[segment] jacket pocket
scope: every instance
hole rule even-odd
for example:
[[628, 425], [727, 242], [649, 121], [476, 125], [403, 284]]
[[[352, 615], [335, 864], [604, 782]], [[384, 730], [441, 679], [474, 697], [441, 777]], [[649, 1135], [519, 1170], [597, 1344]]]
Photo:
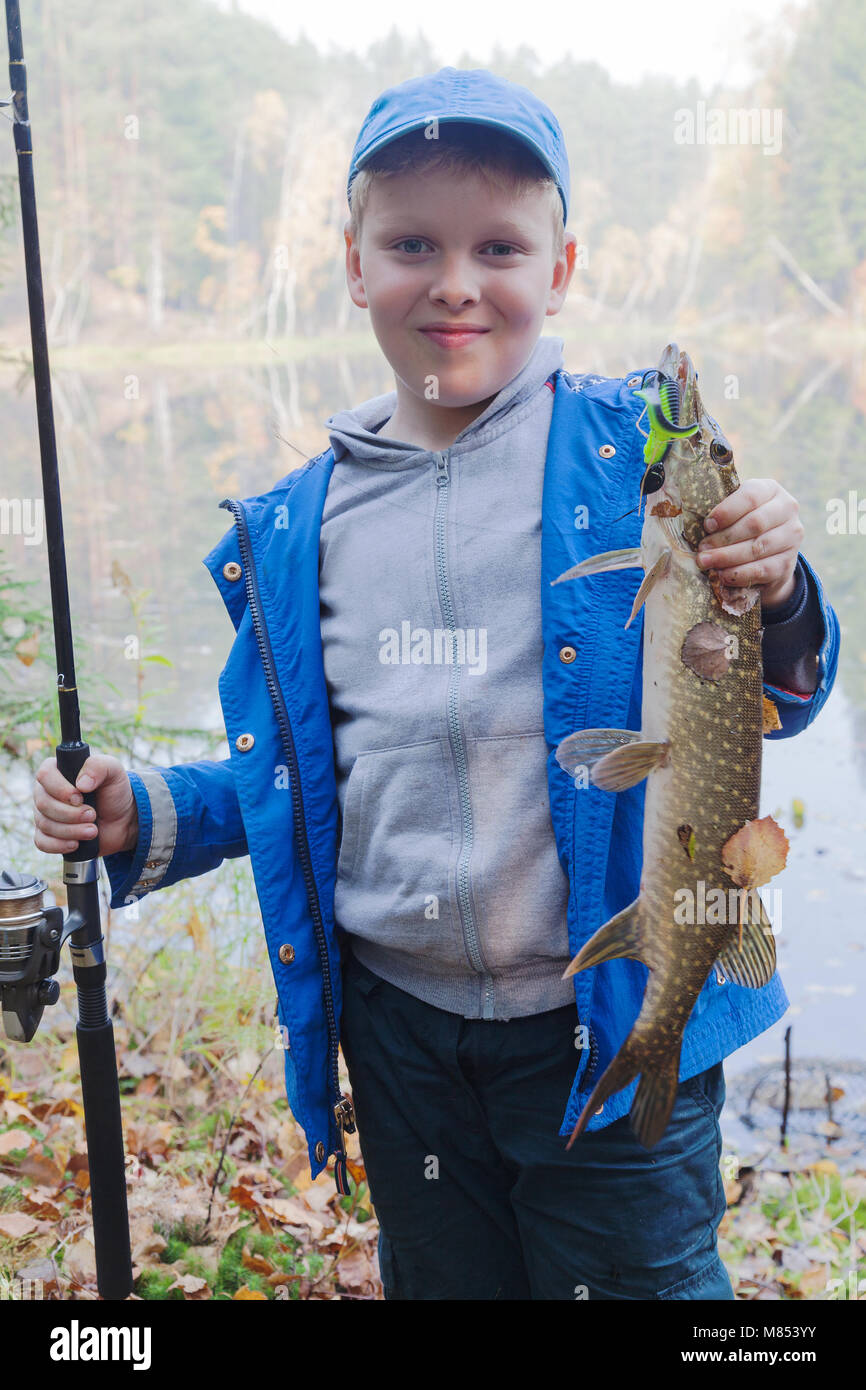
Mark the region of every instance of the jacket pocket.
[[456, 794], [449, 778], [450, 749], [439, 739], [382, 749], [362, 751], [357, 755], [349, 776], [344, 797], [342, 830], [335, 891], [335, 913], [338, 924], [349, 933], [367, 938], [388, 949], [428, 957], [424, 968], [468, 968], [452, 910], [455, 865], [458, 843]]

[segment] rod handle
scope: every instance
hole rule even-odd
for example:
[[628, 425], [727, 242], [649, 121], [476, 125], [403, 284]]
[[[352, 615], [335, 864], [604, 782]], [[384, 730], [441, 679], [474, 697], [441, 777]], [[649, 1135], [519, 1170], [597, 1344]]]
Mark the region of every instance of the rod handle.
[[[90, 754], [90, 748], [87, 743], [80, 742], [73, 744], [60, 744], [55, 749], [58, 769], [68, 782], [74, 786], [77, 775]], [[83, 862], [99, 857], [99, 833], [90, 839], [81, 841], [76, 848], [63, 856], [64, 862]], [[96, 791], [88, 793], [80, 793], [83, 797], [83, 803], [96, 809]]]
[[76, 1030], [84, 1108], [98, 1286], [102, 1299], [123, 1300], [131, 1293], [133, 1283], [128, 1220], [125, 1163], [118, 1078], [112, 1023], [110, 1019], [98, 1028], [85, 1028], [79, 1023]]

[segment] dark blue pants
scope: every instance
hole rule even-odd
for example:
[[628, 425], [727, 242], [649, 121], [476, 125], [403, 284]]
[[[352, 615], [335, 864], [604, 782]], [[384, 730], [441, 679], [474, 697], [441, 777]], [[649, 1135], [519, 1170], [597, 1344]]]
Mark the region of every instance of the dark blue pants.
[[726, 1207], [719, 1166], [721, 1142], [718, 1118], [725, 1097], [722, 1063], [681, 1084], [669, 1128], [655, 1149], [645, 1151], [631, 1133], [627, 1117], [577, 1140], [568, 1153], [558, 1132], [576, 1068], [574, 1005], [511, 1021], [468, 1020], [418, 1000], [367, 970], [348, 953], [345, 963], [342, 1041], [358, 1122], [359, 1139], [380, 1228], [379, 1254], [385, 1297], [390, 1300], [732, 1299], [732, 1287], [716, 1250], [716, 1229]]

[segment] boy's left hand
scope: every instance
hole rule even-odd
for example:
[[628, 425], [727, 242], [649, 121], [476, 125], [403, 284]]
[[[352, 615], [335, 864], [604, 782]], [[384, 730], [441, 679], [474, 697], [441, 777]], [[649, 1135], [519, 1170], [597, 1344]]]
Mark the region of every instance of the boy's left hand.
[[762, 609], [781, 605], [795, 589], [794, 575], [804, 528], [800, 520], [798, 502], [774, 479], [752, 479], [745, 482], [713, 508], [705, 520], [705, 529], [713, 534], [702, 538], [698, 550], [698, 562], [702, 568], [716, 568], [724, 572], [724, 583], [737, 586], [755, 585], [761, 593]]

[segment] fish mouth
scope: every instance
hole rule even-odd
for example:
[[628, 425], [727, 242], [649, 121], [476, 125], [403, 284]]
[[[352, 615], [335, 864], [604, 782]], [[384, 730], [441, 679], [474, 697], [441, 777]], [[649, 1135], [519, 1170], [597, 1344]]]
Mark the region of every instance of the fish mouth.
[[671, 342], [663, 349], [658, 366], [658, 371], [676, 383], [678, 390], [678, 422], [685, 423], [699, 419], [699, 399], [697, 391], [697, 374], [688, 353], [680, 349], [675, 342]]

